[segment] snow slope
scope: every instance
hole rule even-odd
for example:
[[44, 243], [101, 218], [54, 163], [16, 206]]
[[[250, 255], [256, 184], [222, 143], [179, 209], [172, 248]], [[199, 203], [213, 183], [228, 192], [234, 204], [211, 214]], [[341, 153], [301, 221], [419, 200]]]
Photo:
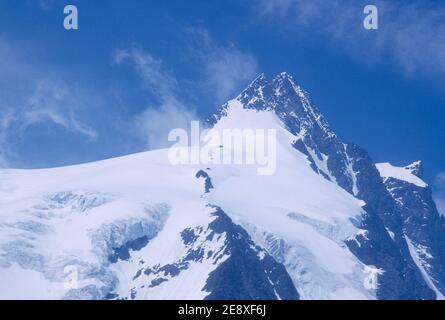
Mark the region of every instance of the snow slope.
[[421, 179], [412, 173], [410, 169], [406, 167], [398, 167], [394, 166], [389, 163], [380, 163], [375, 165], [379, 171], [381, 176], [386, 179], [389, 178], [393, 178], [410, 183], [423, 188], [428, 185]]
[[[207, 204], [218, 205], [236, 222], [244, 226], [260, 246], [274, 252], [273, 257], [286, 266], [295, 286], [303, 298], [373, 298], [373, 293], [363, 287], [364, 267], [347, 249], [343, 241], [360, 231], [351, 223], [362, 215], [361, 202], [311, 170], [305, 157], [291, 146], [293, 137], [281, 127], [279, 119], [269, 113], [243, 109], [233, 101], [233, 107], [217, 128], [236, 127], [276, 128], [279, 137], [277, 174], [269, 176], [258, 176], [254, 167], [246, 165], [212, 166], [208, 171], [215, 189], [204, 195], [204, 182], [195, 175], [202, 167], [194, 165], [176, 166], [169, 164], [167, 150], [152, 151], [98, 162], [67, 167], [41, 170], [2, 170], [0, 174], [0, 251], [0, 283], [7, 284], [0, 290], [1, 298], [99, 298], [110, 297], [152, 299], [203, 299], [210, 293], [203, 289], [209, 276], [227, 257], [193, 262], [178, 276], [162, 280], [160, 285], [148, 287], [158, 277], [133, 279], [142, 266], [154, 268], [180, 262], [187, 254], [187, 246], [181, 241], [181, 231], [209, 225], [214, 219]], [[109, 257], [115, 255], [115, 249], [144, 237], [143, 249], [129, 250], [129, 258], [110, 262]], [[66, 291], [63, 285], [66, 280], [65, 267], [79, 266], [79, 288]], [[209, 253], [222, 246], [223, 238], [202, 243]], [[274, 249], [279, 241], [282, 248]], [[144, 289], [133, 289], [145, 285]]]
[[349, 194], [335, 184], [326, 180], [312, 170], [306, 156], [295, 150], [292, 145], [297, 138], [286, 130], [278, 117], [271, 112], [243, 109], [238, 100], [231, 100], [228, 105], [225, 116], [213, 128], [221, 132], [226, 129], [270, 129], [277, 130], [278, 145], [277, 150], [277, 170], [274, 175], [258, 176], [253, 168], [240, 166], [229, 170], [223, 166], [211, 167], [209, 171], [214, 189], [207, 195], [210, 201], [220, 206], [238, 222], [245, 226], [258, 241], [271, 252], [278, 242], [280, 247], [276, 249], [274, 257], [285, 264], [302, 298], [314, 299], [370, 298], [373, 294], [363, 287], [364, 267], [350, 252], [344, 244], [344, 240], [354, 237], [359, 231], [351, 221], [359, 220], [363, 212], [361, 207], [364, 203]]
[[[181, 224], [191, 225], [209, 217], [202, 213], [206, 211], [200, 197], [202, 186], [198, 180], [193, 178], [194, 168], [172, 167], [166, 160], [166, 150], [162, 150], [98, 162], [70, 167], [42, 170], [2, 170], [1, 175], [1, 248], [0, 263], [2, 267], [0, 274], [1, 279], [13, 276], [20, 283], [0, 290], [3, 297], [21, 296], [24, 298], [38, 288], [33, 282], [28, 282], [20, 275], [39, 272], [47, 282], [47, 286], [56, 288], [29, 297], [52, 298], [65, 296], [66, 291], [63, 287], [64, 275], [64, 267], [71, 265], [80, 266], [80, 274], [88, 280], [101, 282], [105, 290], [110, 290], [116, 277], [108, 270], [102, 270], [109, 265], [108, 258], [114, 248], [144, 236], [154, 238], [167, 222], [170, 228], [181, 228]], [[29, 290], [16, 292], [16, 288], [29, 285]], [[95, 292], [92, 297], [100, 297], [101, 293]]]

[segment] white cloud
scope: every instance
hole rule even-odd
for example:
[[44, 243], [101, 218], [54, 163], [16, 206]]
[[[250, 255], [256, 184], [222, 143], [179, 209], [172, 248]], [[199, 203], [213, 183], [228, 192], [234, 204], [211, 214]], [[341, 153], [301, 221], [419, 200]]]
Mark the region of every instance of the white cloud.
[[[143, 137], [149, 147], [154, 148], [164, 147], [171, 144], [167, 139], [170, 130], [176, 128], [189, 129], [191, 120], [199, 119], [196, 113], [196, 109], [187, 105], [180, 97], [178, 80], [174, 76], [172, 72], [165, 67], [161, 59], [133, 45], [130, 49], [116, 51], [113, 56], [113, 61], [118, 64], [130, 62], [142, 81], [147, 90], [154, 94], [160, 101], [158, 106], [150, 106], [136, 118], [135, 123], [139, 135]], [[213, 97], [215, 105], [224, 103], [227, 99], [231, 98], [258, 74], [256, 60], [251, 54], [239, 50], [235, 45], [230, 43], [224, 46], [217, 44], [206, 30], [201, 28], [189, 28], [186, 35], [188, 42], [188, 53], [200, 74], [202, 80], [194, 83], [194, 90], [205, 92]]]
[[[3, 117], [0, 127], [1, 133], [5, 138], [9, 131], [20, 132], [27, 130], [30, 126], [49, 122], [60, 126], [70, 131], [84, 135], [88, 140], [93, 141], [97, 139], [97, 132], [81, 122], [77, 120], [75, 114], [79, 96], [71, 91], [70, 87], [59, 84], [46, 80], [40, 80], [35, 84], [34, 91], [20, 103], [14, 106], [14, 108], [3, 107], [2, 112], [7, 116]], [[7, 143], [6, 139], [2, 143]]]
[[21, 56], [22, 52], [3, 39], [0, 39], [0, 64], [2, 71], [0, 75], [0, 84], [2, 88], [0, 95], [0, 110], [1, 114], [0, 127], [0, 166], [7, 166], [10, 158], [14, 158], [14, 145], [12, 145], [11, 138], [25, 132], [30, 127], [37, 124], [53, 123], [69, 131], [82, 135], [89, 141], [96, 141], [98, 133], [78, 119], [77, 114], [78, 110], [86, 100], [86, 93], [72, 84], [67, 84], [62, 80], [48, 77], [50, 69], [48, 66], [37, 66], [28, 63]]
[[198, 64], [204, 73], [204, 81], [202, 81], [202, 90], [210, 90], [219, 104], [231, 98], [240, 90], [254, 78], [258, 75], [257, 61], [253, 55], [240, 49], [232, 43], [224, 44], [226, 45], [217, 44], [206, 30], [202, 28], [188, 28], [188, 35], [191, 42], [189, 48], [191, 55], [198, 59]]
[[177, 86], [177, 81], [170, 71], [166, 70], [163, 66], [162, 60], [134, 46], [131, 49], [125, 50], [120, 49], [115, 52], [113, 56], [113, 61], [118, 64], [128, 60], [132, 62], [133, 66], [145, 84], [147, 89], [162, 97], [169, 97], [175, 93]]
[[391, 61], [404, 74], [410, 77], [424, 76], [439, 78], [444, 81], [445, 66], [445, 7], [431, 0], [403, 1], [385, 1], [377, 0], [373, 2], [379, 9], [379, 30], [366, 31], [362, 26], [364, 16], [363, 9], [368, 2], [352, 0], [334, 0], [330, 1], [314, 0], [259, 0], [260, 5], [256, 7], [257, 12], [260, 17], [259, 23], [266, 21], [285, 28], [295, 36], [308, 35], [306, 36], [322, 35], [336, 47], [347, 52], [357, 59], [365, 63], [372, 61]]
[[237, 94], [258, 74], [256, 59], [249, 53], [241, 50], [231, 43], [224, 45], [217, 44], [206, 30], [202, 28], [189, 28], [186, 33], [187, 47], [186, 54], [189, 63], [193, 64], [200, 80], [185, 81], [182, 88], [173, 74], [165, 65], [161, 59], [136, 46], [126, 49], [122, 49], [115, 51], [112, 57], [114, 63], [119, 64], [130, 63], [141, 79], [146, 89], [158, 98], [159, 104], [155, 106], [151, 105], [143, 112], [136, 117], [134, 124], [139, 136], [143, 138], [149, 148], [165, 147], [172, 144], [167, 140], [170, 129], [181, 128], [186, 130], [190, 129], [190, 121], [199, 119], [196, 108], [187, 104], [179, 92], [186, 86], [192, 84], [192, 91], [196, 92], [195, 96], [204, 93], [210, 97], [215, 106], [223, 103]]
[[181, 128], [188, 131], [190, 127], [190, 121], [197, 120], [197, 116], [193, 110], [188, 110], [181, 105], [178, 101], [174, 100], [169, 101], [167, 100], [158, 108], [148, 108], [136, 118], [135, 123], [138, 132], [142, 138], [144, 138], [150, 148], [162, 148], [171, 145], [167, 138], [170, 130], [177, 128]]
[[117, 50], [113, 56], [113, 62], [120, 64], [126, 61], [130, 62], [137, 72], [147, 90], [156, 95], [160, 102], [158, 106], [150, 106], [143, 112], [136, 117], [133, 124], [137, 133], [145, 142], [146, 146], [152, 149], [166, 147], [172, 143], [168, 141], [168, 134], [172, 129], [179, 128], [187, 130], [190, 125], [190, 121], [199, 119], [194, 108], [186, 107], [177, 94], [177, 90], [178, 82], [171, 72], [164, 67], [162, 60], [139, 48], [133, 47], [129, 50]]
[[34, 93], [28, 98], [22, 111], [18, 114], [17, 119], [22, 130], [26, 130], [27, 127], [37, 123], [51, 122], [63, 127], [68, 130], [84, 135], [89, 140], [94, 142], [97, 138], [97, 132], [86, 125], [80, 122], [76, 119], [75, 112], [78, 97], [69, 86], [57, 84], [53, 82], [42, 80], [37, 85]]
[[11, 123], [12, 119], [12, 115], [10, 111], [6, 111], [2, 113], [2, 117], [0, 119], [0, 168], [9, 166], [9, 162], [7, 158], [7, 154], [9, 153], [8, 146], [6, 142], [7, 134], [7, 130], [9, 127]]

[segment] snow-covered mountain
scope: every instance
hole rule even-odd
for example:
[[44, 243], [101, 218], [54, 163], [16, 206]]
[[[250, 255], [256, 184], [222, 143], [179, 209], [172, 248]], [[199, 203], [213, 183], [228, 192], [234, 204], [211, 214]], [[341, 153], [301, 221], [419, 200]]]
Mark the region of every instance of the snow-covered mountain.
[[[0, 170], [0, 298], [63, 299], [431, 299], [442, 298], [445, 293], [445, 221], [438, 213], [428, 186], [423, 180], [420, 161], [401, 169], [387, 164], [374, 164], [365, 151], [356, 145], [343, 143], [332, 130], [320, 111], [311, 103], [309, 95], [286, 72], [269, 81], [262, 75], [237, 97], [218, 109], [207, 123], [218, 133], [228, 129], [274, 129], [277, 135], [276, 170], [273, 175], [258, 175], [255, 166], [214, 164], [174, 165], [168, 160], [169, 149], [158, 150], [76, 166], [38, 170]], [[211, 152], [226, 148], [224, 144], [210, 145]]]

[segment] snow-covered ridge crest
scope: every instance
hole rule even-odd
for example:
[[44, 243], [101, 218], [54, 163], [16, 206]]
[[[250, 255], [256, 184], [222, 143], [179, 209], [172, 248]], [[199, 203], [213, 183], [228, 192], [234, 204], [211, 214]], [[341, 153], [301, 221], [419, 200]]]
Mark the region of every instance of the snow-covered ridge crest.
[[270, 109], [257, 109], [247, 108], [237, 99], [228, 102], [222, 115], [213, 127], [214, 131], [230, 128], [268, 128], [277, 130], [277, 169], [274, 175], [259, 177], [253, 171], [243, 167], [230, 168], [222, 166], [209, 166], [208, 172], [213, 188], [206, 196], [213, 203], [223, 208], [235, 221], [243, 226], [259, 244], [267, 249], [275, 259], [285, 265], [299, 292], [302, 299], [346, 299], [354, 297], [364, 299], [373, 299], [376, 293], [364, 287], [365, 267], [348, 249], [345, 242], [364, 232], [358, 228], [360, 217], [364, 212], [361, 207], [365, 202], [355, 198], [333, 182], [326, 179], [313, 170], [307, 156], [296, 149], [293, 145], [299, 138], [287, 129], [279, 115]]
[[405, 167], [400, 167], [394, 166], [389, 163], [379, 163], [375, 165], [379, 171], [382, 178], [384, 179], [393, 178], [399, 180], [404, 181], [408, 183], [413, 184], [419, 187], [424, 188], [428, 186], [421, 178], [412, 173], [413, 165]]

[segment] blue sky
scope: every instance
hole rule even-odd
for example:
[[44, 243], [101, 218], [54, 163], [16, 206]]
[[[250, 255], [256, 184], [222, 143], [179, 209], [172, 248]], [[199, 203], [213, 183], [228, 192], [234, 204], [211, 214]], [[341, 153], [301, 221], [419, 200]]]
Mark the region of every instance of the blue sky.
[[[0, 165], [10, 167], [34, 168], [56, 166], [107, 158], [161, 146], [170, 127], [184, 126], [190, 118], [205, 117], [216, 107], [237, 94], [261, 72], [269, 77], [286, 70], [306, 89], [341, 138], [364, 146], [377, 162], [388, 161], [396, 165], [405, 165], [420, 158], [425, 162], [426, 178], [436, 189], [436, 194], [445, 196], [445, 132], [443, 125], [445, 113], [445, 4], [441, 1], [424, 0], [412, 1], [373, 1], [379, 9], [379, 31], [367, 31], [362, 27], [363, 7], [370, 1], [272, 0], [165, 1], [119, 0], [74, 1], [52, 0], [3, 0], [0, 6]], [[79, 31], [66, 31], [63, 27], [63, 7], [68, 4], [76, 4], [79, 11]]]

